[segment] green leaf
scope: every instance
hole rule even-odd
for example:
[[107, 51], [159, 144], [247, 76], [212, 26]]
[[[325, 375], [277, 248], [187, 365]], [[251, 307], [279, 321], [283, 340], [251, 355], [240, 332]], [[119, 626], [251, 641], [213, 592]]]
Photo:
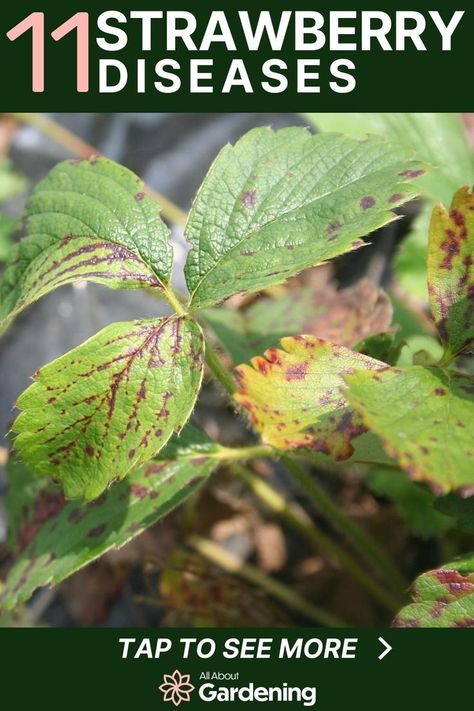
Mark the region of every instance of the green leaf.
[[165, 444], [173, 433], [182, 429], [192, 410], [201, 384], [203, 356], [203, 337], [198, 325], [182, 317], [115, 323], [107, 327], [81, 345], [38, 371], [34, 376], [35, 382], [20, 397], [17, 404], [22, 411], [12, 427], [17, 434], [15, 446], [34, 473], [53, 476], [63, 487], [67, 497], [96, 498], [113, 480], [123, 478], [128, 472], [152, 458]]
[[452, 520], [435, 509], [435, 497], [432, 491], [424, 485], [410, 480], [400, 469], [382, 468], [370, 470], [365, 477], [365, 481], [368, 487], [374, 494], [388, 499], [397, 505], [405, 519], [409, 529], [418, 536], [422, 538], [428, 538], [441, 536], [452, 527]]
[[314, 136], [301, 127], [275, 131], [261, 127], [248, 133], [233, 146], [226, 146], [216, 159], [199, 191], [188, 219], [185, 235], [192, 246], [185, 269], [192, 309], [201, 309], [221, 301], [238, 291], [253, 292], [282, 281], [304, 269], [362, 246], [359, 238], [395, 219], [393, 209], [415, 196], [417, 192], [408, 181], [425, 173], [426, 168], [411, 160], [410, 153], [374, 137], [362, 143], [339, 135], [326, 134]]
[[414, 584], [412, 591], [414, 603], [403, 608], [398, 614], [393, 624], [396, 627], [447, 628], [474, 627], [474, 555], [470, 554], [456, 561], [446, 564], [442, 568], [425, 573], [418, 577]]
[[8, 200], [25, 190], [27, 183], [26, 179], [20, 174], [13, 170], [11, 161], [5, 158], [0, 158], [0, 202]]
[[324, 131], [340, 131], [360, 140], [368, 134], [378, 134], [405, 147], [415, 150], [418, 158], [433, 165], [434, 169], [417, 181], [435, 200], [449, 200], [454, 191], [463, 183], [474, 181], [474, 157], [469, 147], [459, 114], [453, 113], [406, 113], [330, 113], [304, 114], [316, 127]]
[[400, 355], [402, 344], [397, 342], [396, 336], [392, 333], [385, 332], [376, 334], [368, 337], [359, 342], [354, 348], [358, 352], [380, 361], [391, 365], [396, 363]]
[[383, 364], [341, 346], [335, 345], [312, 336], [299, 336], [281, 339], [282, 349], [268, 349], [263, 356], [252, 358], [252, 366], [240, 365], [236, 370], [239, 380], [239, 389], [235, 396], [238, 403], [248, 411], [252, 426], [261, 433], [263, 441], [279, 449], [300, 448], [321, 452], [340, 460], [348, 459], [354, 451], [352, 441], [366, 430], [359, 415], [347, 405], [339, 390], [343, 383], [342, 376], [360, 368], [381, 368]]
[[16, 556], [0, 598], [0, 608], [10, 609], [27, 600], [38, 587], [56, 584], [111, 549], [121, 547], [183, 502], [205, 482], [217, 466], [219, 446], [188, 425], [179, 438], [174, 438], [157, 459], [130, 473], [126, 480], [115, 484], [96, 501], [87, 503], [67, 502], [59, 488], [49, 480], [39, 479], [30, 473], [23, 463], [11, 456], [7, 466], [9, 484], [7, 506], [11, 528], [10, 537]]
[[431, 360], [434, 363], [439, 361], [443, 354], [443, 349], [438, 340], [428, 335], [411, 335], [403, 342], [400, 356], [396, 365], [401, 366], [410, 366], [414, 364], [414, 360], [420, 352], [424, 352]]
[[474, 532], [474, 490], [468, 492], [467, 498], [451, 493], [437, 499], [435, 505], [438, 511], [445, 515], [456, 519], [457, 525], [462, 531]]
[[325, 131], [341, 131], [361, 140], [368, 133], [379, 134], [416, 151], [416, 156], [435, 167], [430, 172], [416, 181], [428, 197], [428, 201], [415, 221], [411, 233], [401, 246], [396, 261], [396, 270], [399, 281], [406, 293], [421, 300], [427, 301], [425, 258], [426, 254], [428, 227], [431, 211], [437, 201], [448, 203], [454, 193], [461, 185], [474, 183], [474, 155], [468, 144], [459, 114], [451, 113], [346, 113], [336, 114], [305, 114], [317, 127]]
[[451, 490], [461, 490], [474, 485], [474, 382], [472, 378], [454, 372], [432, 367], [413, 366], [405, 369], [388, 368], [378, 372], [357, 372], [344, 378], [349, 388], [343, 392], [347, 400], [361, 416], [367, 428], [376, 433], [383, 441], [389, 454], [395, 458], [414, 480], [427, 481], [436, 493], [445, 493]]
[[431, 311], [435, 320], [439, 335], [448, 353], [455, 356], [474, 343], [474, 194], [465, 187], [456, 192], [449, 212], [440, 204], [434, 209], [430, 226], [428, 260], [428, 287]]
[[81, 279], [87, 279], [115, 288], [160, 288], [169, 281], [172, 264], [172, 249], [167, 240], [169, 231], [160, 218], [158, 205], [145, 195], [142, 182], [130, 171], [105, 158], [94, 158], [88, 161], [71, 161], [58, 164], [34, 190], [26, 205], [24, 216], [25, 237], [16, 245], [6, 266], [0, 289], [0, 327], [5, 328], [16, 315], [27, 306], [57, 287]]
[[269, 348], [277, 346], [282, 337], [304, 333], [311, 334], [351, 347], [366, 336], [389, 328], [392, 317], [391, 303], [387, 295], [364, 278], [354, 286], [339, 291], [333, 282], [326, 280], [315, 287], [299, 287], [277, 298], [261, 298], [243, 311], [224, 308], [207, 309], [203, 314], [204, 320], [214, 331], [235, 365], [248, 360]]

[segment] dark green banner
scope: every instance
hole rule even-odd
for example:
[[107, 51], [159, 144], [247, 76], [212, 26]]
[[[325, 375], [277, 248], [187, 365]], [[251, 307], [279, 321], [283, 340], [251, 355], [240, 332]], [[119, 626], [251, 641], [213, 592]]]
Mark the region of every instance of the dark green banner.
[[228, 0], [225, 4], [183, 1], [145, 0], [133, 3], [122, 0], [95, 0], [78, 4], [28, 0], [21, 3], [7, 3], [2, 9], [0, 39], [3, 105], [13, 111], [286, 111], [473, 111], [474, 98], [468, 81], [474, 10], [467, 4], [413, 2], [381, 3], [370, 0], [358, 3], [300, 0], [294, 5], [277, 0], [247, 4]]
[[204, 708], [223, 702], [230, 708], [315, 708], [324, 711], [344, 708], [385, 709], [394, 710], [430, 707], [433, 711], [452, 708], [458, 701], [467, 702], [466, 692], [455, 692], [456, 685], [465, 688], [472, 666], [472, 637], [468, 630], [304, 630], [300, 629], [238, 630], [175, 629], [171, 630], [17, 630], [1, 630], [3, 698], [14, 698], [18, 706], [44, 706], [52, 710], [61, 709], [72, 699], [75, 707], [98, 708]]

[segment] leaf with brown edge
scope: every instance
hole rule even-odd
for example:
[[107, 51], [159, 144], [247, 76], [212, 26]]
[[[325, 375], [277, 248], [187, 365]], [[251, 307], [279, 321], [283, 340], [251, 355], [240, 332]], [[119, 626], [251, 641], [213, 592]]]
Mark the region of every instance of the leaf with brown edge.
[[161, 219], [159, 206], [145, 194], [142, 181], [130, 171], [106, 158], [93, 158], [87, 161], [65, 161], [55, 166], [43, 181], [38, 184], [27, 201], [23, 216], [23, 239], [12, 249], [0, 286], [0, 330], [4, 329], [26, 307], [57, 287], [79, 280], [90, 280], [116, 289], [161, 288], [169, 282], [173, 258], [172, 249], [168, 241], [169, 230]]
[[435, 367], [425, 367], [417, 365], [402, 369], [388, 368], [379, 372], [360, 371], [344, 377], [348, 387], [344, 392], [345, 399], [359, 413], [367, 427], [381, 438], [389, 455], [393, 456], [414, 480], [428, 482], [437, 494], [446, 493], [453, 490], [462, 493], [472, 490], [474, 483], [474, 380], [469, 376]]
[[34, 376], [35, 382], [20, 397], [17, 404], [22, 411], [14, 423], [15, 446], [33, 472], [48, 475], [60, 482], [68, 498], [83, 497], [89, 499], [95, 498], [114, 480], [123, 478], [127, 473], [156, 455], [174, 432], [181, 430], [191, 413], [201, 384], [203, 361], [203, 337], [199, 326], [189, 319], [169, 318], [115, 323], [105, 328], [83, 344], [39, 370]]
[[180, 436], [174, 436], [157, 458], [130, 473], [126, 479], [114, 484], [96, 500], [91, 502], [66, 501], [60, 487], [50, 480], [33, 475], [14, 455], [10, 457], [7, 466], [8, 487], [6, 504], [9, 522], [9, 541], [13, 556], [13, 561], [0, 596], [0, 609], [11, 609], [27, 600], [37, 588], [58, 583], [111, 549], [120, 548], [183, 502], [204, 484], [218, 465], [220, 447], [203, 433], [188, 424]]
[[260, 432], [265, 442], [279, 449], [301, 448], [321, 452], [340, 460], [348, 459], [354, 451], [352, 441], [366, 430], [359, 415], [346, 403], [340, 391], [344, 375], [361, 368], [370, 369], [382, 368], [384, 364], [340, 346], [309, 335], [285, 338], [281, 340], [282, 349], [268, 349], [263, 356], [252, 358], [252, 366], [244, 364], [235, 369], [239, 380], [239, 388], [235, 398], [240, 405], [247, 410], [252, 426]]
[[424, 573], [416, 579], [412, 589], [413, 603], [406, 606], [399, 612], [393, 623], [393, 627], [408, 628], [474, 628], [474, 555], [470, 554], [458, 560], [445, 564], [442, 568]]
[[453, 357], [474, 344], [474, 193], [464, 186], [454, 195], [449, 212], [441, 205], [434, 208], [431, 221], [429, 235], [428, 270], [428, 287], [431, 311], [435, 320], [439, 335], [448, 353]]

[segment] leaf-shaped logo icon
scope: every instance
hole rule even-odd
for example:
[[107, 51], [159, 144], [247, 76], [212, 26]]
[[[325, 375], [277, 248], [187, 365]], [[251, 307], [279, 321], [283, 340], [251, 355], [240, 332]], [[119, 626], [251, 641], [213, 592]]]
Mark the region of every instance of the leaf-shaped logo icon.
[[175, 706], [179, 706], [181, 702], [189, 702], [191, 693], [195, 688], [190, 682], [190, 675], [186, 674], [182, 675], [177, 669], [170, 675], [165, 673], [163, 677], [163, 683], [158, 687], [163, 694], [163, 700], [167, 702], [172, 702]]

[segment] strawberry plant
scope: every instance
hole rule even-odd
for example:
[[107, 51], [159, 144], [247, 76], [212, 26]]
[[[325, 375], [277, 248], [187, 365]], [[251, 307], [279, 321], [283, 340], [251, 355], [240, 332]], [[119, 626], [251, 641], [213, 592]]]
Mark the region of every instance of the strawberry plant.
[[[364, 237], [397, 218], [396, 209], [416, 197], [430, 167], [413, 156], [413, 151], [373, 136], [361, 141], [330, 133], [314, 135], [299, 127], [277, 131], [257, 128], [220, 152], [196, 196], [184, 232], [191, 247], [184, 267], [188, 294], [180, 294], [171, 283], [173, 252], [159, 206], [133, 172], [105, 158], [60, 163], [36, 186], [26, 204], [22, 222], [23, 238], [12, 248], [0, 287], [0, 326], [4, 331], [25, 308], [60, 285], [86, 279], [114, 289], [144, 289], [169, 303], [171, 313], [168, 317], [115, 323], [35, 373], [33, 384], [18, 398], [19, 413], [12, 426], [13, 452], [8, 460], [10, 545], [15, 556], [0, 597], [1, 608], [10, 609], [27, 600], [38, 587], [57, 583], [109, 550], [123, 545], [193, 495], [219, 468], [230, 467], [315, 548], [333, 556], [385, 608], [397, 613], [404, 602], [403, 579], [384, 550], [335, 503], [306, 467], [313, 464], [335, 470], [365, 467], [369, 487], [393, 474], [393, 496], [426, 511], [427, 529], [447, 530], [456, 518], [470, 519], [469, 496], [473, 491], [474, 386], [468, 356], [474, 340], [474, 196], [467, 188], [458, 189], [449, 210], [437, 205], [431, 219], [428, 256], [428, 291], [438, 341], [422, 332], [408, 346], [391, 326], [392, 309], [389, 298], [363, 282], [350, 290], [368, 309], [359, 320], [327, 284], [318, 295], [305, 289], [255, 301], [242, 313], [222, 304], [232, 296], [271, 290], [303, 271], [365, 246]], [[238, 416], [248, 422], [249, 441], [241, 447], [222, 446], [189, 421], [200, 393], [205, 365], [226, 393]], [[241, 463], [261, 458], [273, 459], [284, 465], [328, 522], [348, 539], [356, 557], [306, 518], [298, 517], [281, 496]], [[449, 624], [474, 620], [464, 598], [438, 618]], [[419, 612], [416, 604], [398, 613], [396, 624], [428, 624], [432, 616]], [[293, 607], [322, 624], [338, 624], [329, 613], [293, 600]], [[324, 319], [335, 327], [332, 341], [317, 336]], [[473, 577], [468, 558], [455, 574]], [[415, 593], [422, 596], [426, 587], [420, 581]]]

